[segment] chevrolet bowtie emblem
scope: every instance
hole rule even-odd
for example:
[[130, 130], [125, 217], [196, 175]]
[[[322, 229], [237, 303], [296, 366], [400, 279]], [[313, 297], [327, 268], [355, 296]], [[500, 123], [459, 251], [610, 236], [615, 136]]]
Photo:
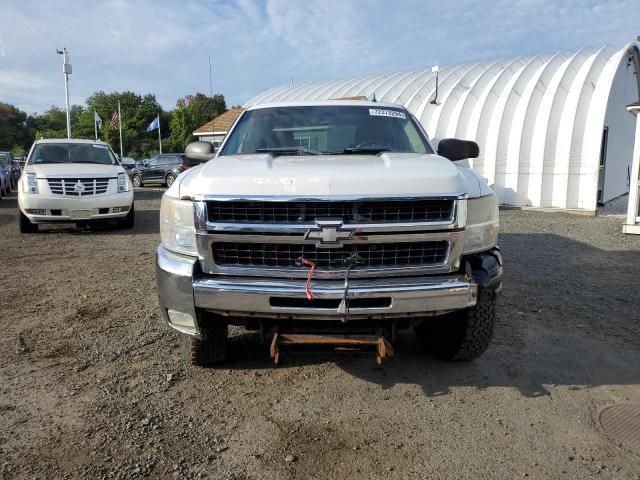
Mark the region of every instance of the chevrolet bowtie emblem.
[[316, 223], [316, 228], [308, 230], [304, 239], [316, 241], [316, 247], [321, 248], [331, 248], [340, 247], [343, 245], [343, 241], [351, 239], [355, 230], [343, 228], [343, 224], [342, 220], [318, 220]]

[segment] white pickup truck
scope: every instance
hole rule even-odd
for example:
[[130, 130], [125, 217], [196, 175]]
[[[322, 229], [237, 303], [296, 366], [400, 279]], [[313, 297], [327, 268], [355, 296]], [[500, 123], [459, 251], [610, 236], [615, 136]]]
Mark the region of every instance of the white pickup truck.
[[114, 220], [119, 228], [134, 228], [134, 217], [133, 188], [126, 172], [107, 143], [100, 141], [77, 139], [44, 139], [35, 142], [30, 151], [18, 186], [19, 226], [21, 233], [36, 233], [40, 224], [51, 223], [69, 223], [84, 224]]
[[451, 360], [470, 360], [482, 354], [489, 345], [495, 321], [495, 303], [502, 286], [502, 259], [498, 246], [498, 207], [495, 194], [480, 176], [456, 162], [479, 155], [475, 142], [447, 139], [439, 141], [436, 153], [418, 121], [402, 106], [377, 102], [340, 100], [256, 105], [246, 110], [233, 126], [217, 154], [204, 141], [190, 144], [185, 155], [212, 160], [182, 173], [161, 200], [161, 244], [157, 251], [157, 286], [163, 316], [171, 327], [191, 337], [190, 362], [201, 366], [225, 360], [229, 324], [260, 331], [264, 339], [273, 343], [293, 332], [332, 338], [378, 338], [391, 343], [397, 330], [413, 329], [423, 344], [437, 356]]

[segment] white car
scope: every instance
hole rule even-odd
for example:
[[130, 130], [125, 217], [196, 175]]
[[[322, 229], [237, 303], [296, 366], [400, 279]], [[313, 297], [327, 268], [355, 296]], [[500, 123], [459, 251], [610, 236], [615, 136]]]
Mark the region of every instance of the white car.
[[30, 150], [18, 188], [19, 224], [21, 233], [33, 233], [38, 231], [38, 224], [47, 223], [86, 223], [109, 220], [117, 222], [119, 228], [132, 228], [134, 224], [134, 209], [132, 185], [127, 174], [108, 144], [100, 141], [73, 139], [50, 139], [36, 141]]

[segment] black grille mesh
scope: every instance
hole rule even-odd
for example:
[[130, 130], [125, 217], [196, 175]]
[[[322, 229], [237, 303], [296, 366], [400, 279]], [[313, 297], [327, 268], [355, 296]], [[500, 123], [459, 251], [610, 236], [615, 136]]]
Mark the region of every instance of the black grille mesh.
[[307, 268], [300, 265], [300, 258], [303, 257], [314, 262], [319, 269], [344, 269], [357, 259], [355, 268], [425, 266], [445, 263], [449, 244], [446, 240], [419, 242], [348, 244], [341, 248], [318, 248], [312, 244], [281, 244], [222, 242], [212, 244], [215, 263], [222, 266], [268, 267], [277, 268]]
[[311, 223], [318, 219], [329, 218], [341, 219], [345, 223], [371, 223], [428, 222], [446, 221], [451, 219], [453, 211], [453, 200], [445, 200], [429, 199], [427, 200], [400, 200], [355, 202], [351, 201], [323, 201], [291, 202], [211, 201], [207, 202], [208, 218], [209, 222], [236, 223]]

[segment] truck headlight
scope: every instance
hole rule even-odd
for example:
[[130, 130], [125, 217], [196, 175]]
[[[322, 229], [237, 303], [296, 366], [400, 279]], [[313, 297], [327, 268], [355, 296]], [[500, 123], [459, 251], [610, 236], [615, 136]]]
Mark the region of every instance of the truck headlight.
[[24, 177], [24, 192], [27, 193], [37, 194], [39, 193], [36, 174], [34, 173], [27, 173]]
[[117, 192], [119, 193], [129, 191], [130, 188], [128, 176], [125, 172], [119, 172], [117, 178]]
[[473, 253], [490, 249], [497, 244], [499, 225], [498, 203], [495, 194], [491, 194], [483, 197], [467, 200], [467, 222], [465, 231], [464, 254]]
[[161, 201], [160, 218], [160, 225], [161, 243], [167, 249], [174, 252], [193, 256], [197, 256], [196, 239], [194, 221], [194, 211], [193, 202], [170, 197], [164, 194]]

